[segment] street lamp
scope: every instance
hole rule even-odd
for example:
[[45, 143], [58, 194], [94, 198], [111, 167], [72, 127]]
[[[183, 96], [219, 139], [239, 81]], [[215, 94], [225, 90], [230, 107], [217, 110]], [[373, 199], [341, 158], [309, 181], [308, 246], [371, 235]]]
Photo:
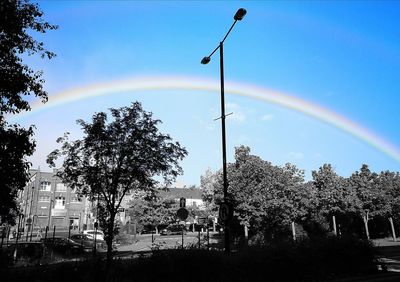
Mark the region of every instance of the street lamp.
[[[226, 141], [225, 118], [226, 118], [225, 111], [224, 85], [224, 74], [223, 51], [223, 44], [225, 40], [237, 22], [243, 19], [247, 12], [244, 8], [239, 8], [234, 16], [234, 21], [230, 28], [222, 40], [216, 48], [212, 51], [210, 55], [205, 57], [201, 60], [201, 64], [208, 64], [211, 60], [212, 55], [219, 49], [220, 51], [220, 73], [221, 95], [221, 115], [222, 135], [223, 167], [223, 171], [224, 205], [224, 210], [228, 213], [224, 215], [225, 227], [225, 235], [224, 233], [225, 241], [225, 251], [228, 252], [230, 251], [230, 244], [229, 229], [228, 224], [230, 219], [230, 215], [233, 212], [227, 202], [227, 190], [228, 186], [227, 175], [226, 152]], [[222, 203], [220, 209], [222, 211]]]

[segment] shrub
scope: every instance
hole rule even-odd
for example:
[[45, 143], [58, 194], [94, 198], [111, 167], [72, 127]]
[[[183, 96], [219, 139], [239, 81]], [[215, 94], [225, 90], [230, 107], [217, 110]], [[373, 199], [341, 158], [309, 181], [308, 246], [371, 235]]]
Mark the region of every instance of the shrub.
[[28, 277], [30, 281], [35, 281], [40, 277], [40, 281], [52, 281], [55, 276], [60, 282], [65, 281], [172, 281], [324, 281], [329, 279], [351, 275], [365, 274], [375, 272], [376, 268], [373, 249], [370, 242], [352, 238], [327, 238], [313, 240], [305, 239], [295, 243], [283, 242], [265, 247], [251, 247], [240, 252], [227, 254], [219, 251], [209, 251], [202, 249], [177, 249], [156, 251], [149, 257], [140, 257], [136, 259], [115, 261], [107, 268], [104, 261], [89, 261], [42, 266], [34, 270], [0, 272], [1, 277], [12, 277], [14, 281], [25, 281]]

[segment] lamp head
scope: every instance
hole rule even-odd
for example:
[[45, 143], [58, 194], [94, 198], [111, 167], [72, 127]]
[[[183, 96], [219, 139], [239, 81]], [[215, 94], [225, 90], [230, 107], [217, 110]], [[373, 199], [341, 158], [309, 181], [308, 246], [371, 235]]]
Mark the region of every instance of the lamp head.
[[209, 57], [205, 57], [201, 60], [201, 64], [208, 64], [210, 62], [211, 58]]
[[239, 20], [239, 21], [243, 19], [247, 12], [244, 8], [240, 8], [240, 10], [239, 8], [234, 16], [234, 20]]

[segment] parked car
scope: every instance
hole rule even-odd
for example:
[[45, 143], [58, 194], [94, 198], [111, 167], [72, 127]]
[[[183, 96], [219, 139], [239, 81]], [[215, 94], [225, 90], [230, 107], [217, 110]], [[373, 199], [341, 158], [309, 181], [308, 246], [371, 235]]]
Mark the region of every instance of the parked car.
[[[79, 244], [85, 248], [93, 249], [94, 245], [94, 238], [86, 234], [75, 234], [70, 236], [70, 239], [75, 242]], [[100, 240], [96, 240], [96, 248], [105, 248], [106, 245], [104, 241]]]
[[156, 232], [154, 227], [150, 225], [145, 225], [145, 227], [144, 225], [140, 231], [140, 234], [153, 234], [151, 233], [155, 234]]
[[94, 239], [96, 236], [96, 240], [99, 240], [104, 241], [104, 233], [102, 231], [98, 230], [97, 231], [95, 230], [85, 230], [84, 229], [83, 234], [87, 235], [91, 238]]
[[[207, 225], [209, 226], [201, 225], [200, 225], [196, 223], [193, 223], [188, 226], [189, 233], [191, 231], [197, 232], [200, 231], [207, 232], [207, 227], [210, 232], [213, 232], [214, 228], [212, 224]], [[215, 229], [216, 231], [219, 230], [220, 226], [219, 225], [215, 225]]]
[[184, 235], [185, 235], [187, 231], [185, 226], [184, 226], [177, 224], [172, 224], [161, 230], [160, 235], [169, 235], [182, 234], [182, 231]]

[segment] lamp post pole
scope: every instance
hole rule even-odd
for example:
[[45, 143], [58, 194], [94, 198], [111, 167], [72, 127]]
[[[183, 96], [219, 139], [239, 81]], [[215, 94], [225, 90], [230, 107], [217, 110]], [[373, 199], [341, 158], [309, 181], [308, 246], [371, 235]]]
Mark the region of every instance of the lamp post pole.
[[[223, 48], [223, 44], [225, 40], [235, 25], [237, 21], [243, 19], [247, 12], [244, 8], [239, 8], [234, 17], [234, 21], [230, 28], [220, 43], [213, 51], [209, 56], [203, 58], [201, 61], [202, 64], [208, 64], [210, 61], [213, 54], [219, 49], [220, 53], [220, 74], [221, 96], [221, 117], [222, 143], [223, 165], [223, 187], [224, 203], [227, 207], [231, 207], [228, 204], [228, 186], [227, 173], [226, 150], [226, 138], [225, 117], [226, 119], [225, 110], [224, 83], [224, 63]], [[232, 210], [228, 210], [228, 214], [224, 215], [224, 223], [225, 227], [224, 238], [225, 251], [230, 253], [230, 229], [229, 231], [230, 214], [234, 214]]]
[[223, 46], [223, 41], [221, 41], [219, 46], [220, 54], [220, 74], [221, 96], [221, 122], [222, 138], [222, 142], [223, 164], [223, 175], [224, 201], [228, 200], [227, 199], [227, 190], [228, 186], [227, 177], [227, 173], [226, 152], [226, 134], [225, 121], [226, 117], [225, 112], [225, 107], [224, 86], [224, 67]]
[[55, 201], [52, 198], [52, 191], [50, 194], [49, 208], [48, 219], [48, 229], [50, 228], [51, 220], [51, 214], [53, 213], [51, 213], [53, 201]]

